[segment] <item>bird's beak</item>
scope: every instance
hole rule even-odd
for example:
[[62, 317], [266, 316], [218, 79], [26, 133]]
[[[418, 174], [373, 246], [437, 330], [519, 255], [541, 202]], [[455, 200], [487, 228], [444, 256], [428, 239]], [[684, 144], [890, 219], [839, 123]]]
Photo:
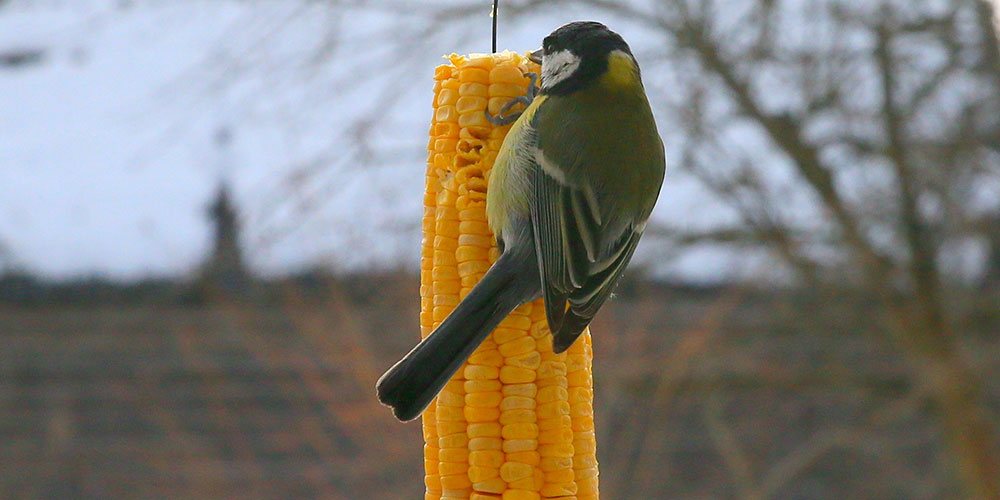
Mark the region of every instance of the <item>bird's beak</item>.
[[543, 49], [539, 48], [529, 54], [528, 59], [538, 64], [542, 64]]

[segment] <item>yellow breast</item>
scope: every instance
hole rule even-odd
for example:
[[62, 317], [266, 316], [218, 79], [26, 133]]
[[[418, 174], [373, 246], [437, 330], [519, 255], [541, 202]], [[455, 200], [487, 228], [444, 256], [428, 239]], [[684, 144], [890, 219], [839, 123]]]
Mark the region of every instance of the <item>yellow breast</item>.
[[525, 215], [530, 211], [530, 189], [528, 170], [535, 160], [535, 133], [531, 126], [531, 122], [537, 110], [545, 100], [547, 96], [537, 96], [509, 130], [499, 151], [494, 165], [489, 174], [487, 197], [487, 217], [490, 228], [496, 234], [502, 233], [510, 219], [510, 214]]

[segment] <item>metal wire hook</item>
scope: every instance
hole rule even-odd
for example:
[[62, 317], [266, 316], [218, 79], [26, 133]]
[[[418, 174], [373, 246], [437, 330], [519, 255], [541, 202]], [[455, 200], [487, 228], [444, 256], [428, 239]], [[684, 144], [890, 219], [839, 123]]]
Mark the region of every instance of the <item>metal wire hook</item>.
[[499, 0], [493, 0], [493, 5], [491, 14], [492, 20], [492, 53], [497, 53], [497, 29], [498, 7]]

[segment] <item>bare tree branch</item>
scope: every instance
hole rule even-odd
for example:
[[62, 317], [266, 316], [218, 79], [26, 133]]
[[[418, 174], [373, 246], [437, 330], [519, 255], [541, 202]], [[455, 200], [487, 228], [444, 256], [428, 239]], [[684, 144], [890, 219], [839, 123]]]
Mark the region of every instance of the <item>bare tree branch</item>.
[[696, 20], [688, 20], [680, 39], [698, 53], [700, 59], [710, 71], [720, 78], [745, 113], [763, 128], [771, 139], [788, 155], [799, 172], [820, 197], [844, 233], [845, 239], [853, 251], [858, 255], [868, 271], [879, 283], [888, 273], [888, 265], [884, 256], [878, 254], [862, 235], [854, 216], [843, 201], [835, 186], [830, 171], [820, 159], [817, 149], [801, 136], [801, 124], [786, 115], [773, 115], [766, 112], [753, 97], [748, 84], [736, 74], [731, 63], [725, 61], [718, 47], [708, 36], [702, 23]]

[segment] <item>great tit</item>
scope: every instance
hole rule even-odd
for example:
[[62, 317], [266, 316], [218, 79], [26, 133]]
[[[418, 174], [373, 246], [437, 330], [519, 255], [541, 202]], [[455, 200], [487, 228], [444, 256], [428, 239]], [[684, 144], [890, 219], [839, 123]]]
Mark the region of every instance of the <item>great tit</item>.
[[563, 352], [576, 340], [611, 293], [632, 256], [658, 196], [665, 172], [664, 150], [641, 80], [638, 64], [623, 38], [599, 22], [573, 22], [554, 30], [531, 57], [541, 63], [541, 90], [512, 126], [501, 147], [488, 180], [486, 216], [503, 254], [442, 324], [377, 381], [378, 398], [403, 422], [417, 417], [480, 344], [509, 313], [523, 303], [543, 297], [555, 353]]

